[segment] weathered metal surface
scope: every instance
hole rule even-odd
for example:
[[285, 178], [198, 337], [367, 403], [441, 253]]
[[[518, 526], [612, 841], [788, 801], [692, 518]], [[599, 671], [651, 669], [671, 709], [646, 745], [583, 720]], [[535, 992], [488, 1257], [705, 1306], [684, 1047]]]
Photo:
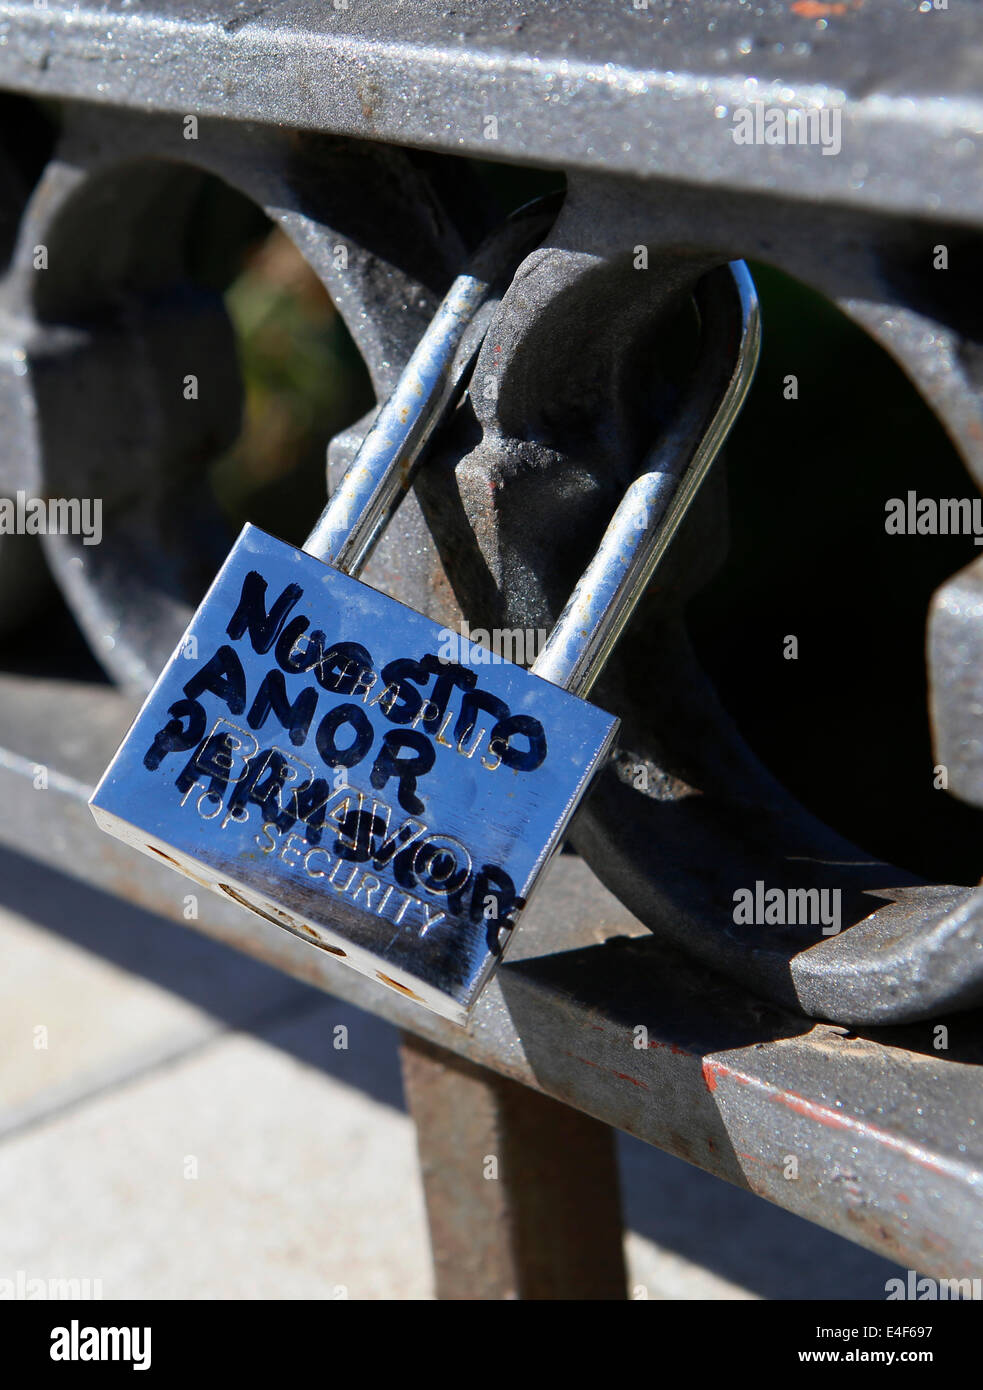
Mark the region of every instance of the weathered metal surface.
[[[269, 211], [301, 248], [344, 314], [381, 396], [391, 390], [464, 254], [458, 233], [440, 213], [423, 178], [398, 151], [314, 139], [304, 151], [290, 133], [232, 126], [196, 165], [172, 162], [188, 149], [160, 117], [129, 117], [91, 107], [75, 111], [26, 209], [13, 258], [0, 286], [4, 350], [0, 358], [0, 408], [7, 443], [0, 462], [3, 491], [101, 497], [105, 522], [101, 545], [89, 547], [77, 536], [45, 536], [48, 559], [95, 653], [115, 678], [132, 688], [148, 690], [230, 544], [203, 484], [203, 465], [231, 442], [239, 428], [240, 390], [234, 339], [219, 293], [245, 236], [256, 229], [257, 211], [204, 177], [214, 174]], [[37, 244], [47, 247], [49, 270], [40, 276], [32, 265]], [[181, 397], [188, 372], [198, 381], [194, 404]], [[216, 266], [211, 283], [201, 266]]]
[[956, 795], [976, 806], [983, 806], [983, 560], [968, 567], [942, 587], [934, 599], [929, 628], [929, 662], [935, 744], [937, 763], [947, 769], [949, 789]]
[[401, 1051], [406, 1099], [415, 1124], [433, 1253], [437, 1297], [446, 1300], [622, 1300], [627, 1296], [614, 1131], [590, 1117], [429, 1043], [405, 1034]]
[[[575, 856], [560, 856], [515, 938], [510, 958], [485, 992], [466, 1031], [431, 1015], [239, 906], [201, 893], [189, 921], [186, 883], [97, 831], [85, 802], [135, 705], [110, 690], [6, 676], [0, 682], [0, 796], [18, 810], [5, 827], [5, 842], [15, 849], [217, 938], [386, 1018], [411, 1032], [639, 1137], [910, 1267], [945, 1276], [979, 1268], [983, 1259], [983, 1138], [979, 1104], [980, 1018], [975, 1014], [946, 1019], [948, 1050], [937, 1051], [935, 1025], [916, 1025], [863, 1039], [767, 1005], [658, 941], [605, 890]], [[50, 757], [46, 789], [36, 788], [38, 752]], [[786, 1177], [789, 1156], [797, 1158], [798, 1177]]]
[[[455, 152], [660, 178], [920, 213], [979, 217], [983, 196], [974, 158], [983, 120], [976, 6], [953, 3], [945, 12], [922, 12], [918, 4], [815, 6], [790, 0], [764, 0], [753, 9], [739, 0], [706, 0], [698, 6], [651, 0], [642, 8], [620, 0], [601, 0], [581, 12], [564, 3], [516, 4], [511, 0], [460, 0], [450, 12], [435, 3], [394, 6], [383, 0], [356, 0], [344, 5], [163, 0], [137, 8], [123, 0], [78, 5], [5, 1], [0, 12], [0, 83], [16, 90], [138, 108], [279, 123]], [[735, 153], [729, 113], [754, 99], [790, 107], [831, 106], [841, 110], [846, 158], [825, 158], [817, 147], [791, 160], [773, 146], [751, 145]]]

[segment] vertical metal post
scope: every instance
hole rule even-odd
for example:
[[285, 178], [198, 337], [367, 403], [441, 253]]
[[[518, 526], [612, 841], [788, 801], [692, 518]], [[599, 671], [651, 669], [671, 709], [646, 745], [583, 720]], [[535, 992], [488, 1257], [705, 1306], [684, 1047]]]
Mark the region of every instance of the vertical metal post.
[[444, 1300], [623, 1300], [627, 1296], [614, 1133], [609, 1127], [562, 1104], [419, 1039], [404, 1034], [401, 1052], [407, 1101], [416, 1126], [433, 1252], [437, 1297]]

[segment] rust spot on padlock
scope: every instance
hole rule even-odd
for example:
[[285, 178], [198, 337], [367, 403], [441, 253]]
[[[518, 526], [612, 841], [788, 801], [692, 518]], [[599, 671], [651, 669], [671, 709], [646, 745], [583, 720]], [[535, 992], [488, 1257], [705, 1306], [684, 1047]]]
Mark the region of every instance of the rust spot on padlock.
[[244, 897], [229, 885], [224, 883], [218, 883], [219, 889], [235, 901], [249, 910], [278, 926], [283, 926], [283, 921], [255, 905]]
[[302, 932], [311, 938], [313, 944], [336, 957], [347, 958], [347, 953], [339, 948], [328, 945], [320, 940], [311, 928], [295, 919], [281, 909], [274, 909], [278, 915], [275, 916], [256, 905], [226, 883], [219, 883], [218, 887], [236, 902], [278, 926], [288, 925], [293, 930]]
[[394, 980], [381, 972], [376, 972], [376, 977], [387, 986], [419, 1002], [423, 1002], [421, 997], [406, 986]]
[[177, 860], [158, 849], [154, 846], [148, 844], [146, 847], [149, 851], [158, 856], [166, 862], [176, 868], [183, 871], [183, 867]]
[[340, 948], [329, 945], [321, 941], [314, 930], [302, 922], [297, 922], [293, 925], [311, 939], [312, 943], [321, 949], [333, 955], [343, 958], [347, 958], [347, 953]]
[[146, 849], [182, 873], [200, 886], [210, 890], [214, 889], [211, 880], [198, 876], [187, 863], [183, 863], [166, 854], [155, 846], [147, 843]]

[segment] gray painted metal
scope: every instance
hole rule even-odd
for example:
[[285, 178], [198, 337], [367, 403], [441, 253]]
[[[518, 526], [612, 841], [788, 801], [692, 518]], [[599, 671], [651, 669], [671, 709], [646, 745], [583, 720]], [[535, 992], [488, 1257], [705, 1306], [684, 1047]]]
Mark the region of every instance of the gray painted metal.
[[[916, 3], [855, 6], [821, 15], [783, 0], [765, 0], [753, 8], [737, 0], [706, 0], [696, 7], [652, 0], [642, 9], [620, 0], [597, 0], [581, 12], [563, 2], [518, 5], [512, 0], [459, 0], [451, 12], [436, 4], [393, 5], [384, 0], [353, 0], [350, 5], [162, 0], [137, 8], [123, 0], [76, 5], [5, 0], [0, 10], [0, 84], [29, 93], [227, 119], [269, 122], [481, 156], [647, 177], [895, 211], [977, 219], [983, 208], [977, 161], [983, 121], [976, 6], [952, 4], [946, 12], [921, 13]], [[791, 161], [773, 146], [748, 145], [735, 157], [730, 113], [755, 100], [803, 109], [828, 106], [841, 111], [846, 158], [824, 158], [816, 148]]]

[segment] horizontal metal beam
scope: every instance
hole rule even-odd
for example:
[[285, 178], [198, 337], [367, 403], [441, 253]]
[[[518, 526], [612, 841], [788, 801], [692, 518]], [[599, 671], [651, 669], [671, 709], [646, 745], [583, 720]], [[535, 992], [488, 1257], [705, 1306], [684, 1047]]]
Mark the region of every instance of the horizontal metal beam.
[[[974, 220], [982, 212], [983, 83], [978, 65], [978, 8], [955, 2], [945, 11], [898, 3], [874, 5], [768, 0], [753, 8], [739, 0], [704, 0], [697, 6], [662, 0], [592, 0], [590, 6], [517, 4], [512, 0], [459, 0], [452, 11], [434, 2], [397, 6], [376, 0], [340, 0], [311, 7], [296, 0], [222, 5], [185, 0], [159, 0], [135, 9], [125, 0], [78, 4], [8, 0], [0, 5], [0, 86], [37, 96], [76, 98], [137, 109], [282, 124], [489, 158], [754, 190], [795, 198]], [[791, 109], [828, 108], [840, 113], [837, 145], [735, 144], [734, 112], [755, 102]]]
[[983, 1117], [978, 1020], [971, 1014], [948, 1020], [947, 1050], [936, 1051], [938, 1036], [930, 1023], [864, 1039], [769, 1007], [658, 943], [597, 881], [579, 858], [560, 855], [516, 936], [509, 959], [482, 998], [468, 1032], [444, 1022], [265, 920], [202, 891], [195, 919], [188, 920], [189, 881], [97, 831], [85, 800], [136, 710], [133, 702], [105, 687], [9, 676], [0, 679], [0, 839], [7, 846], [208, 934], [383, 1017], [469, 1060], [552, 1096], [908, 1266], [945, 1278], [978, 1273], [983, 1257]]

